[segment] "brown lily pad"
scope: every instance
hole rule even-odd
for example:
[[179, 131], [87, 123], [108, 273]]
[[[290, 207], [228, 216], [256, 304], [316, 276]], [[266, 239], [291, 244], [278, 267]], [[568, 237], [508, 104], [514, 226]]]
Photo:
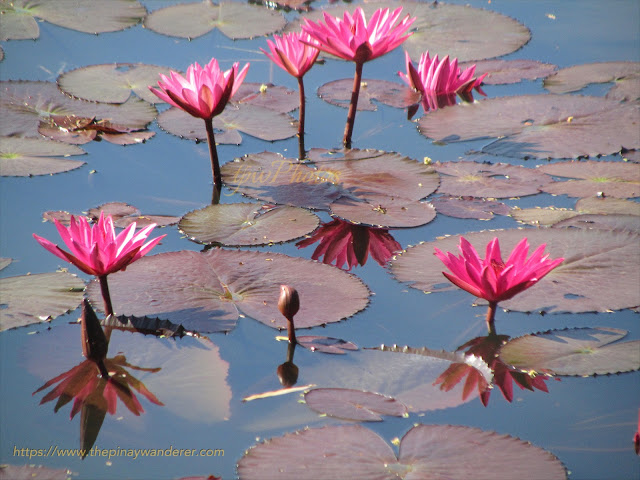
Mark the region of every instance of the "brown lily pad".
[[556, 71], [557, 66], [533, 60], [522, 59], [506, 60], [497, 60], [485, 60], [460, 64], [461, 69], [465, 69], [475, 65], [475, 76], [478, 77], [484, 74], [488, 74], [483, 78], [483, 84], [493, 85], [518, 83], [524, 80], [533, 80], [546, 77]]
[[[361, 85], [357, 106], [357, 110], [362, 111], [376, 111], [377, 107], [373, 100], [398, 108], [405, 108], [420, 102], [421, 95], [407, 86], [403, 84], [381, 80], [363, 79]], [[318, 96], [330, 104], [346, 108], [350, 106], [353, 84], [353, 79], [342, 79], [329, 82], [319, 87], [318, 92]]]
[[408, 414], [407, 407], [395, 399], [377, 393], [360, 390], [336, 388], [317, 388], [311, 390], [304, 395], [305, 402], [312, 409], [321, 414], [353, 421], [383, 421], [382, 415], [402, 417]]
[[47, 175], [69, 171], [81, 167], [86, 162], [59, 157], [65, 157], [85, 154], [86, 152], [77, 146], [36, 138], [6, 137], [0, 137], [0, 176], [24, 176]]
[[562, 94], [577, 91], [592, 83], [608, 83], [631, 77], [640, 75], [640, 62], [599, 62], [577, 65], [561, 69], [544, 80], [544, 86], [550, 93]]
[[509, 215], [511, 210], [506, 204], [496, 201], [464, 196], [462, 197], [442, 196], [435, 198], [431, 201], [438, 213], [455, 218], [470, 218], [480, 220], [491, 220], [495, 214], [502, 215]]

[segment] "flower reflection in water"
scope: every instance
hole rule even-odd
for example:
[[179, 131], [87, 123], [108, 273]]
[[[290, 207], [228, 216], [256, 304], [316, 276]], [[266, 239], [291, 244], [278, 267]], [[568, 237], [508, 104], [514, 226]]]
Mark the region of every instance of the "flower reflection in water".
[[318, 261], [323, 256], [322, 262], [326, 264], [334, 264], [339, 268], [343, 268], [346, 262], [349, 271], [356, 265], [364, 266], [368, 258], [369, 253], [378, 264], [384, 266], [392, 256], [394, 252], [402, 250], [402, 246], [393, 238], [388, 229], [358, 225], [339, 219], [335, 219], [331, 222], [322, 224], [309, 238], [300, 241], [295, 245], [299, 248], [304, 248], [317, 242], [319, 242], [311, 258]]
[[[475, 338], [458, 347], [457, 351], [464, 351], [465, 362], [452, 363], [435, 381], [434, 385], [440, 384], [440, 390], [449, 391], [466, 377], [463, 393], [463, 400], [466, 400], [475, 388], [484, 406], [488, 405], [492, 387], [497, 386], [507, 401], [512, 403], [513, 397], [513, 384], [515, 383], [518, 387], [532, 391], [537, 389], [548, 393], [546, 382], [551, 376], [540, 372], [525, 372], [517, 370], [501, 361], [498, 356], [500, 349], [508, 340], [509, 336], [490, 333], [489, 335]], [[493, 380], [488, 382], [486, 371], [487, 367], [493, 374]]]

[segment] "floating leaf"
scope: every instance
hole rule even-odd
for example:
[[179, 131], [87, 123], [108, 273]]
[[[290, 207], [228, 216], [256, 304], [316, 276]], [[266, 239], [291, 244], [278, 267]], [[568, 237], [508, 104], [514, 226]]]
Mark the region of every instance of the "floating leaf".
[[212, 243], [224, 245], [261, 245], [284, 242], [301, 237], [315, 229], [319, 222], [318, 217], [310, 211], [301, 208], [285, 206], [265, 206], [247, 203], [210, 205], [204, 208], [190, 212], [183, 216], [179, 224], [179, 229], [193, 240], [202, 243]]
[[178, 223], [181, 217], [161, 215], [144, 215], [134, 206], [121, 202], [110, 202], [88, 210], [87, 214], [94, 222], [98, 220], [102, 211], [106, 215], [111, 215], [114, 221], [115, 228], [127, 228], [131, 223], [136, 222], [137, 228], [142, 228], [151, 224], [155, 224], [160, 227], [171, 225]]
[[419, 129], [422, 134], [441, 143], [446, 143], [495, 137], [501, 138], [483, 147], [482, 152], [512, 157], [555, 158], [565, 158], [611, 154], [618, 152], [623, 148], [631, 149], [640, 146], [638, 128], [640, 111], [637, 105], [624, 105], [612, 100], [595, 97], [544, 94], [487, 99], [472, 104], [460, 105], [431, 112], [418, 120]]
[[[303, 259], [290, 257], [282, 254], [214, 249], [203, 253], [188, 251], [180, 251], [147, 256], [139, 260], [122, 271], [109, 276], [109, 283], [114, 309], [118, 314], [157, 317], [183, 325], [185, 329], [200, 332], [221, 332], [233, 329], [240, 312], [274, 328], [286, 328], [286, 321], [277, 308], [280, 284], [294, 285], [301, 298], [301, 307], [295, 318], [297, 328], [305, 328], [335, 322], [352, 315], [367, 306], [369, 291], [359, 279], [332, 267]], [[93, 281], [88, 288], [88, 295], [95, 307], [102, 304], [99, 284]]]
[[612, 82], [632, 76], [640, 75], [640, 62], [599, 62], [597, 63], [592, 63], [577, 65], [561, 69], [554, 74], [545, 79], [544, 86], [549, 92], [553, 93], [562, 94], [577, 91], [592, 83], [607, 83]]
[[137, 24], [147, 13], [144, 7], [136, 0], [114, 0], [107, 2], [96, 2], [92, 0], [62, 0], [34, 2], [30, 0], [3, 0], [0, 5], [1, 12], [0, 19], [0, 40], [38, 38], [39, 30], [35, 17], [66, 28], [87, 33], [102, 33], [123, 30]]
[[533, 60], [519, 59], [513, 60], [485, 60], [460, 64], [460, 68], [464, 70], [476, 64], [475, 74], [476, 78], [486, 73], [482, 84], [492, 85], [517, 83], [523, 80], [534, 80], [540, 78], [546, 77], [556, 71], [557, 66]]
[[547, 227], [569, 218], [579, 215], [579, 212], [570, 209], [566, 209], [553, 207], [544, 208], [536, 207], [535, 208], [525, 209], [512, 209], [509, 215], [519, 222], [531, 225]]
[[0, 313], [0, 331], [32, 324], [52, 319], [77, 308], [83, 298], [84, 282], [74, 275], [64, 272], [49, 273], [0, 278], [0, 288], [2, 295]]
[[263, 84], [247, 82], [243, 82], [233, 97], [233, 103], [244, 104], [248, 104], [266, 108], [282, 113], [287, 113], [294, 110], [299, 107], [299, 93], [282, 86], [273, 85], [272, 83]]
[[640, 74], [628, 77], [616, 81], [615, 85], [608, 91], [604, 98], [615, 100], [621, 102], [632, 102], [640, 100]]
[[413, 227], [426, 224], [435, 219], [436, 211], [431, 203], [424, 201], [409, 201], [405, 199], [382, 195], [376, 195], [368, 198], [363, 201], [345, 197], [340, 198], [331, 204], [332, 213], [342, 218], [348, 219], [352, 222], [380, 227]]
[[640, 217], [633, 215], [622, 215], [610, 214], [606, 215], [594, 214], [582, 214], [560, 221], [553, 225], [553, 228], [566, 228], [571, 227], [575, 228], [598, 229], [612, 231], [624, 231], [636, 233], [640, 233]]
[[52, 469], [44, 466], [26, 465], [19, 466], [15, 465], [4, 464], [0, 466], [0, 476], [5, 479], [18, 480], [69, 480], [69, 470], [65, 469]]
[[377, 393], [351, 389], [335, 388], [317, 388], [307, 392], [304, 396], [305, 401], [310, 408], [321, 414], [353, 421], [382, 421], [382, 415], [402, 417], [408, 413], [406, 406], [394, 399]]
[[[420, 102], [421, 95], [410, 88], [403, 84], [380, 80], [367, 79], [363, 79], [361, 83], [360, 94], [357, 106], [357, 110], [376, 111], [377, 107], [373, 100], [398, 108], [405, 108]], [[341, 107], [348, 108], [350, 104], [353, 85], [353, 79], [343, 79], [329, 82], [318, 88], [318, 96], [327, 102]]]
[[596, 327], [559, 330], [552, 330], [544, 333], [527, 335], [510, 340], [502, 347], [499, 355], [504, 362], [523, 370], [552, 373], [558, 375], [574, 375], [585, 376], [609, 374], [640, 370], [640, 340], [614, 343], [626, 336], [626, 331], [608, 327]]
[[103, 140], [120, 145], [126, 145], [142, 143], [154, 136], [155, 132], [138, 129], [132, 129], [125, 126], [114, 124], [107, 120], [100, 120], [96, 121], [94, 117], [88, 118], [79, 117], [74, 115], [53, 115], [41, 121], [38, 127], [38, 133], [44, 136], [57, 141], [74, 144], [84, 144], [94, 140]]
[[331, 354], [344, 354], [348, 351], [354, 351], [359, 349], [354, 343], [340, 339], [330, 337], [316, 336], [297, 336], [296, 338], [299, 345], [314, 352], [319, 352]]
[[506, 198], [538, 194], [542, 186], [552, 182], [552, 178], [536, 169], [502, 163], [493, 164], [465, 161], [458, 162], [433, 163], [432, 166], [441, 176], [438, 193], [456, 196], [468, 196], [494, 198]]
[[[217, 144], [239, 144], [243, 141], [239, 131], [267, 141], [274, 141], [292, 137], [296, 135], [297, 131], [296, 121], [291, 116], [270, 109], [249, 104], [237, 104], [227, 108], [219, 115], [213, 118], [213, 125]], [[172, 134], [194, 140], [206, 141], [205, 123], [200, 119], [192, 116], [180, 109], [173, 107], [159, 114], [157, 119], [159, 127]], [[269, 125], [268, 130], [264, 125]]]
[[78, 168], [86, 163], [82, 161], [56, 157], [65, 157], [87, 153], [79, 147], [42, 139], [34, 138], [8, 137], [0, 137], [0, 176], [22, 176], [45, 175], [64, 172]]
[[57, 80], [58, 87], [64, 92], [71, 96], [95, 102], [114, 103], [125, 103], [133, 93], [149, 103], [155, 103], [160, 101], [157, 96], [150, 92], [148, 86], [156, 86], [161, 73], [169, 76], [171, 69], [164, 67], [139, 63], [114, 63], [112, 64], [92, 65], [69, 71], [59, 76]]
[[599, 195], [607, 197], [626, 198], [640, 196], [640, 165], [621, 162], [591, 161], [574, 161], [568, 162], [562, 162], [539, 166], [539, 170], [549, 175], [571, 178], [580, 180], [560, 181], [551, 183], [541, 187], [542, 191], [556, 195], [564, 194], [574, 197], [590, 197]]
[[[640, 236], [631, 233], [559, 228], [555, 229], [523, 229], [466, 233], [464, 237], [482, 252], [485, 245], [495, 237], [499, 238], [502, 252], [510, 252], [523, 237], [527, 237], [532, 248], [546, 243], [546, 250], [552, 258], [565, 257], [565, 261], [537, 284], [507, 301], [501, 302], [500, 306], [510, 310], [523, 311], [571, 312], [575, 313], [596, 311], [601, 312], [630, 308], [640, 305], [640, 271], [636, 268], [640, 261], [640, 251], [637, 247]], [[455, 289], [441, 273], [446, 268], [433, 253], [435, 246], [443, 251], [458, 253], [460, 234], [411, 247], [391, 264], [391, 272], [400, 282], [411, 282], [411, 287], [427, 292]]]
[[215, 28], [231, 39], [245, 39], [272, 34], [282, 29], [286, 22], [282, 14], [268, 9], [236, 2], [221, 2], [217, 4], [207, 1], [207, 2], [179, 4], [155, 10], [146, 17], [144, 23], [145, 27], [155, 32], [167, 35], [192, 39], [208, 33]]
[[2, 270], [12, 263], [12, 259], [10, 258], [4, 257], [0, 257], [0, 270]]
[[[414, 34], [401, 46], [409, 52], [413, 60], [417, 61], [422, 53], [428, 50], [432, 56], [438, 54], [441, 58], [448, 54], [451, 58], [457, 57], [461, 62], [502, 56], [517, 50], [528, 42], [531, 35], [526, 27], [513, 19], [495, 12], [465, 6], [431, 2], [427, 3], [408, 1], [399, 2], [403, 9], [402, 16], [409, 15], [417, 18], [411, 28]], [[322, 13], [326, 12], [333, 16], [342, 17], [345, 10], [353, 13], [356, 7], [362, 7], [367, 18], [370, 18], [374, 11], [380, 8], [389, 8], [389, 3], [377, 1], [363, 4], [339, 5], [304, 14], [304, 17], [315, 21], [322, 20]], [[285, 32], [298, 31], [302, 20], [288, 23]]]
[[359, 425], [328, 426], [321, 428], [310, 428], [267, 440], [250, 448], [238, 462], [237, 471], [242, 480], [276, 478], [281, 480], [311, 478], [315, 480], [325, 480], [348, 477], [369, 480], [447, 478], [489, 478], [497, 480], [519, 478], [523, 472], [535, 472], [536, 477], [547, 479], [567, 479], [567, 473], [561, 462], [549, 452], [510, 436], [464, 426], [417, 424], [407, 432], [401, 440], [398, 457], [385, 440], [372, 431]]
[[181, 325], [177, 325], [167, 320], [162, 320], [158, 318], [127, 316], [120, 316], [110, 315], [99, 323], [104, 327], [113, 328], [124, 331], [137, 332], [165, 337], [183, 337], [185, 334], [185, 330]]
[[55, 83], [32, 81], [2, 81], [0, 85], [0, 108], [4, 114], [0, 118], [0, 135], [16, 135], [32, 137], [40, 137], [38, 130], [41, 121], [46, 120], [52, 115], [65, 116], [74, 116], [93, 119], [100, 121], [107, 120], [111, 123], [132, 129], [142, 129], [154, 119], [157, 113], [155, 108], [145, 101], [132, 97], [124, 103], [119, 105], [93, 103], [71, 98], [61, 92]]
[[494, 214], [503, 215], [509, 215], [511, 209], [505, 204], [500, 202], [465, 196], [461, 197], [443, 196], [432, 199], [432, 203], [438, 212], [444, 215], [456, 218], [470, 218], [480, 220], [489, 220], [493, 218]]

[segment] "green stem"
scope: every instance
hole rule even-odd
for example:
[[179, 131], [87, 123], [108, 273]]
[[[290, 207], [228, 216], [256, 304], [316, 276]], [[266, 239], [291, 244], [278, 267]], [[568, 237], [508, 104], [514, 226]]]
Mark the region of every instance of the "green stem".
[[207, 135], [207, 140], [209, 148], [210, 157], [212, 174], [214, 185], [220, 190], [222, 186], [221, 175], [217, 152], [213, 128], [212, 119], [205, 119], [205, 124]]
[[497, 307], [497, 302], [489, 302], [486, 318], [486, 322], [488, 330], [490, 335], [496, 335], [495, 324], [495, 315]]
[[347, 121], [344, 132], [343, 143], [346, 148], [351, 148], [351, 141], [356, 113], [359, 94], [361, 84], [363, 65], [365, 63], [356, 62], [356, 68], [353, 85], [351, 100], [348, 113]]

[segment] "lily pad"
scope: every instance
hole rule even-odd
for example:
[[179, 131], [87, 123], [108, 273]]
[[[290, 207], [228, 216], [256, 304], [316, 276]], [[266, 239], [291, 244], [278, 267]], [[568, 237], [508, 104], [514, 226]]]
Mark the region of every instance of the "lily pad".
[[554, 224], [552, 228], [569, 228], [598, 229], [610, 231], [625, 231], [635, 233], [640, 233], [640, 217], [633, 215], [623, 215], [611, 214], [607, 215], [593, 214], [582, 214], [561, 221]]
[[0, 289], [2, 293], [2, 308], [0, 308], [0, 331], [50, 320], [77, 308], [83, 299], [84, 282], [74, 275], [64, 272], [48, 273], [10, 277], [0, 279]]
[[496, 137], [501, 137], [481, 149], [484, 153], [525, 158], [565, 158], [613, 154], [624, 148], [629, 149], [638, 148], [640, 141], [638, 126], [640, 122], [640, 107], [636, 105], [625, 105], [615, 101], [597, 97], [544, 94], [497, 98], [431, 112], [418, 120], [419, 129], [422, 134], [440, 143], [447, 143]]
[[2, 478], [16, 480], [69, 480], [69, 469], [52, 469], [44, 466], [26, 465], [16, 466], [18, 465], [12, 465], [4, 464], [0, 466], [0, 475]]
[[298, 344], [303, 347], [314, 352], [320, 352], [330, 354], [344, 354], [348, 351], [354, 351], [359, 349], [354, 343], [340, 339], [330, 337], [316, 336], [297, 336], [296, 339]]
[[495, 201], [465, 196], [461, 197], [443, 196], [432, 199], [431, 202], [439, 213], [448, 216], [456, 218], [470, 218], [480, 220], [491, 220], [495, 214], [502, 215], [509, 215], [511, 210], [506, 204]]
[[541, 187], [542, 191], [556, 195], [564, 194], [573, 197], [590, 197], [599, 195], [607, 197], [624, 198], [636, 197], [640, 196], [640, 165], [621, 162], [591, 161], [574, 161], [568, 162], [562, 162], [539, 166], [539, 170], [549, 175], [571, 178], [576, 180], [554, 182]]
[[608, 91], [604, 98], [615, 100], [621, 102], [634, 102], [640, 99], [640, 74], [632, 76], [626, 77], [616, 81], [615, 85]]
[[145, 8], [136, 0], [115, 0], [107, 2], [96, 2], [92, 0], [54, 0], [35, 2], [28, 0], [5, 1], [0, 2], [0, 8], [3, 12], [0, 16], [0, 40], [39, 38], [39, 29], [35, 17], [63, 27], [82, 32], [95, 34], [123, 30], [140, 22], [147, 12]]
[[[376, 111], [377, 107], [373, 100], [398, 108], [404, 108], [419, 103], [421, 98], [420, 94], [403, 84], [381, 80], [363, 79], [361, 85], [357, 108], [360, 111]], [[350, 104], [353, 85], [353, 79], [342, 79], [329, 82], [319, 87], [317, 93], [320, 98], [333, 105], [348, 108]]]
[[349, 197], [342, 197], [331, 204], [331, 213], [356, 223], [379, 227], [414, 227], [426, 224], [435, 219], [436, 211], [433, 205], [426, 201], [409, 201], [405, 199], [382, 195], [368, 197], [365, 201], [355, 200]]
[[263, 84], [247, 82], [243, 82], [233, 97], [232, 103], [244, 104], [248, 104], [266, 108], [282, 113], [287, 113], [292, 111], [299, 107], [299, 94], [295, 91], [282, 86], [274, 85], [270, 83]]
[[640, 370], [640, 341], [617, 342], [628, 333], [623, 330], [606, 327], [553, 330], [544, 333], [527, 335], [508, 341], [501, 349], [499, 356], [504, 362], [523, 370], [552, 373], [558, 375], [571, 375], [584, 376], [610, 374]]
[[98, 220], [102, 211], [106, 215], [111, 215], [114, 221], [115, 228], [127, 228], [131, 223], [136, 222], [137, 228], [142, 228], [154, 223], [159, 227], [169, 226], [179, 222], [180, 217], [161, 215], [144, 215], [134, 206], [121, 202], [111, 202], [89, 209], [87, 214], [94, 222]]
[[55, 141], [73, 144], [84, 144], [94, 140], [105, 140], [113, 144], [126, 145], [142, 143], [154, 136], [155, 132], [113, 124], [108, 120], [95, 120], [95, 117], [86, 118], [73, 115], [53, 115], [41, 121], [38, 127], [38, 133]]
[[538, 194], [542, 186], [554, 181], [550, 176], [530, 168], [502, 163], [491, 164], [466, 161], [459, 162], [433, 163], [432, 166], [441, 176], [438, 193], [456, 196], [469, 196], [491, 198], [507, 198]]
[[127, 316], [120, 316], [110, 315], [99, 323], [104, 327], [125, 331], [136, 332], [164, 337], [183, 337], [186, 332], [182, 325], [177, 325], [167, 320], [162, 320], [158, 318]]
[[478, 77], [486, 73], [486, 75], [483, 80], [483, 84], [493, 85], [518, 83], [524, 80], [533, 80], [546, 77], [556, 71], [557, 66], [533, 60], [521, 59], [515, 59], [513, 60], [485, 60], [460, 64], [460, 68], [463, 70], [475, 64], [475, 76]]
[[0, 119], [0, 135], [14, 135], [41, 138], [38, 129], [41, 122], [52, 116], [75, 116], [103, 121], [107, 120], [111, 123], [132, 129], [143, 129], [156, 117], [156, 109], [145, 101], [132, 97], [124, 103], [117, 105], [88, 102], [71, 98], [61, 92], [55, 83], [34, 81], [2, 81], [0, 85], [0, 109], [4, 112]]
[[519, 222], [530, 225], [547, 227], [580, 214], [579, 212], [569, 209], [550, 207], [545, 208], [535, 207], [536, 208], [522, 209], [513, 208], [509, 215]]
[[554, 74], [546, 78], [543, 85], [550, 93], [562, 94], [577, 91], [592, 83], [607, 83], [616, 81], [630, 77], [640, 75], [640, 62], [599, 62], [577, 65], [561, 69]]
[[282, 29], [286, 22], [282, 14], [268, 9], [236, 2], [221, 2], [217, 4], [208, 1], [202, 2], [179, 4], [155, 10], [145, 18], [144, 26], [152, 31], [166, 35], [192, 39], [207, 34], [215, 28], [219, 29], [221, 33], [232, 39], [247, 39], [272, 34]]
[[[300, 294], [301, 307], [295, 318], [296, 328], [306, 328], [338, 321], [356, 313], [367, 305], [369, 293], [367, 287], [357, 278], [330, 266], [282, 254], [214, 249], [206, 252], [180, 251], [146, 256], [123, 270], [109, 276], [109, 287], [116, 314], [157, 317], [182, 325], [185, 329], [203, 333], [231, 331], [239, 316], [249, 316], [273, 328], [286, 328], [286, 321], [277, 308], [281, 284], [293, 285]], [[98, 282], [91, 282], [87, 290], [94, 307], [102, 304]]]
[[[640, 306], [640, 270], [636, 268], [640, 261], [640, 251], [637, 247], [640, 236], [626, 232], [615, 232], [579, 229], [545, 229], [539, 228], [465, 233], [464, 237], [481, 251], [494, 237], [498, 237], [503, 254], [512, 250], [523, 237], [527, 237], [532, 248], [544, 243], [551, 258], [563, 257], [565, 261], [537, 284], [507, 301], [500, 303], [500, 307], [518, 311], [574, 312], [604, 312]], [[442, 274], [446, 269], [440, 260], [433, 254], [434, 247], [457, 254], [460, 234], [409, 248], [392, 263], [390, 271], [400, 282], [411, 282], [410, 286], [425, 292], [432, 292], [456, 289]]]
[[0, 270], [2, 270], [12, 263], [12, 259], [10, 258], [4, 257], [0, 257]]
[[311, 390], [304, 395], [305, 402], [312, 409], [321, 414], [353, 421], [382, 421], [382, 415], [402, 417], [408, 413], [405, 405], [394, 399], [377, 393], [351, 389], [333, 388], [317, 388]]
[[142, 99], [150, 103], [156, 103], [160, 101], [158, 97], [149, 91], [148, 85], [156, 85], [160, 73], [169, 76], [171, 69], [164, 67], [139, 63], [114, 63], [112, 64], [92, 65], [69, 71], [59, 76], [57, 80], [58, 87], [65, 93], [71, 96], [94, 102], [115, 103], [125, 103], [133, 93]]
[[188, 213], [180, 220], [179, 229], [191, 239], [201, 243], [224, 245], [264, 245], [274, 243], [280, 243], [301, 237], [315, 229], [319, 222], [319, 218], [311, 212], [305, 209], [295, 207], [283, 206], [260, 205], [247, 203], [226, 204], [212, 205]]
[[[403, 7], [402, 15], [417, 17], [411, 28], [414, 34], [401, 45], [407, 50], [413, 60], [417, 61], [422, 53], [428, 50], [432, 56], [438, 54], [441, 58], [448, 54], [451, 58], [456, 57], [462, 62], [502, 56], [517, 50], [527, 43], [531, 36], [530, 31], [518, 21], [498, 13], [467, 6], [428, 2], [403, 1], [397, 3]], [[388, 8], [390, 3], [377, 1], [363, 4], [337, 5], [305, 14], [304, 17], [317, 21], [322, 19], [322, 13], [326, 12], [333, 16], [342, 17], [344, 10], [353, 13], [356, 7], [362, 7], [368, 19], [379, 8]], [[285, 32], [299, 31], [301, 20], [288, 23]]]
[[[272, 141], [288, 138], [297, 135], [297, 121], [289, 115], [266, 108], [248, 104], [229, 105], [220, 115], [213, 118], [213, 123], [216, 144], [234, 144], [238, 145], [242, 143], [240, 131], [263, 140]], [[194, 117], [178, 108], [173, 107], [157, 115], [158, 125], [164, 130], [179, 137], [206, 142], [206, 134], [205, 125], [202, 119]], [[269, 125], [268, 130], [264, 125]]]
[[0, 137], [0, 176], [23, 176], [46, 175], [69, 171], [81, 167], [86, 162], [56, 157], [65, 157], [85, 154], [86, 152], [77, 146], [36, 138], [6, 137]]
[[385, 440], [372, 431], [359, 425], [334, 426], [306, 429], [267, 440], [250, 448], [239, 461], [237, 468], [241, 480], [276, 478], [282, 480], [307, 478], [312, 471], [314, 480], [325, 480], [345, 477], [372, 480], [446, 478], [489, 478], [498, 480], [518, 478], [524, 472], [535, 472], [536, 477], [548, 479], [567, 479], [567, 473], [561, 462], [549, 452], [511, 436], [464, 426], [416, 424], [401, 439], [398, 457]]

